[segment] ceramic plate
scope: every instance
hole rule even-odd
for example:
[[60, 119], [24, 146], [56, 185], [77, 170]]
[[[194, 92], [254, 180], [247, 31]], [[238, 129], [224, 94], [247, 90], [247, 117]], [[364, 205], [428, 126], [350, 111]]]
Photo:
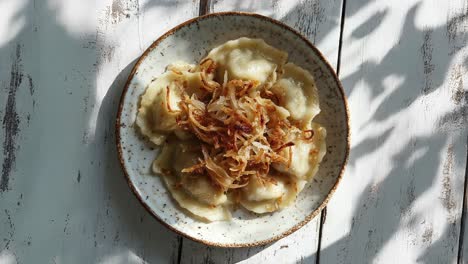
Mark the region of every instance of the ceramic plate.
[[[146, 209], [168, 228], [193, 240], [210, 245], [226, 247], [243, 247], [265, 244], [286, 236], [297, 230], [317, 215], [326, 204], [335, 190], [343, 174], [349, 151], [349, 131], [347, 105], [342, 87], [333, 69], [318, 50], [305, 38], [293, 29], [273, 19], [251, 13], [216, 13], [190, 20], [174, 28], [155, 41], [138, 60], [129, 77], [121, 98], [116, 125], [117, 145], [121, 164], [131, 188]], [[225, 42], [239, 37], [262, 38], [269, 44], [288, 53], [289, 61], [301, 66], [314, 75], [319, 92], [321, 112], [315, 120], [327, 128], [327, 153], [316, 176], [299, 195], [295, 204], [281, 211], [269, 214], [257, 215], [240, 209], [234, 212], [232, 221], [207, 223], [198, 222], [185, 214], [172, 198], [160, 178], [151, 173], [151, 163], [160, 152], [139, 134], [134, 125], [140, 97], [151, 80], [163, 73], [167, 65], [178, 60], [195, 63], [205, 56], [209, 50]]]

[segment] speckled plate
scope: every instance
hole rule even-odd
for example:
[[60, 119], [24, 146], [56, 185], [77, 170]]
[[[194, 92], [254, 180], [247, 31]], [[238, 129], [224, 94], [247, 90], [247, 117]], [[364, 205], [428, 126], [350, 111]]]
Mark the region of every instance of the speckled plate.
[[[265, 244], [287, 236], [301, 227], [317, 215], [327, 203], [342, 177], [349, 150], [349, 124], [346, 100], [342, 87], [333, 69], [318, 50], [308, 40], [293, 29], [273, 19], [250, 13], [229, 12], [211, 14], [187, 21], [169, 31], [154, 42], [141, 56], [130, 74], [121, 98], [116, 124], [117, 144], [121, 164], [132, 190], [147, 210], [168, 228], [193, 240], [210, 245], [225, 247], [244, 247]], [[318, 173], [300, 194], [295, 204], [281, 211], [270, 214], [257, 215], [241, 210], [234, 212], [232, 221], [207, 223], [198, 222], [185, 214], [172, 198], [160, 178], [152, 174], [150, 168], [152, 162], [159, 153], [150, 143], [140, 136], [134, 125], [139, 98], [151, 80], [164, 72], [167, 65], [177, 60], [195, 63], [205, 56], [209, 50], [225, 42], [240, 37], [261, 38], [271, 45], [289, 53], [289, 61], [306, 69], [314, 75], [319, 90], [321, 113], [315, 120], [327, 128], [327, 153], [321, 165]]]

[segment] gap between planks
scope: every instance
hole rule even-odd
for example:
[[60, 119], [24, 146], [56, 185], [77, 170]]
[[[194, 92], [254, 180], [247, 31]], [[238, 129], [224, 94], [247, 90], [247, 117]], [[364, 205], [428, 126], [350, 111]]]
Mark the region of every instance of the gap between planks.
[[[211, 0], [200, 0], [199, 3], [199, 16], [202, 16], [209, 13], [210, 12]], [[180, 264], [181, 262], [182, 257], [183, 245], [184, 238], [183, 236], [179, 236], [178, 239], [178, 249], [177, 264]]]
[[[202, 16], [209, 13], [210, 12], [211, 0], [200, 0], [199, 3], [199, 16]], [[183, 236], [179, 235], [178, 240], [178, 249], [177, 264], [180, 264], [182, 259], [182, 255], [184, 238]]]
[[199, 16], [202, 16], [206, 14], [210, 13], [211, 9], [211, 0], [200, 0], [199, 3]]
[[466, 153], [466, 164], [464, 182], [464, 191], [463, 195], [462, 212], [460, 224], [459, 241], [458, 247], [457, 262], [458, 264], [462, 264], [464, 261], [464, 251], [463, 253], [464, 245], [464, 238], [465, 230], [466, 218], [468, 202], [467, 199], [468, 199], [467, 195], [468, 175], [468, 138], [467, 136]]
[[[342, 3], [341, 17], [340, 26], [340, 31], [338, 47], [338, 53], [337, 57], [336, 72], [339, 79], [340, 74], [341, 58], [341, 56], [343, 39], [343, 35], [345, 23], [346, 5], [346, 0], [343, 0]], [[325, 223], [326, 219], [327, 211], [327, 207], [326, 207], [322, 210], [321, 215], [319, 227], [319, 239], [317, 248], [316, 253], [316, 259], [315, 263], [318, 264], [320, 263], [320, 256], [322, 243], [323, 227]]]

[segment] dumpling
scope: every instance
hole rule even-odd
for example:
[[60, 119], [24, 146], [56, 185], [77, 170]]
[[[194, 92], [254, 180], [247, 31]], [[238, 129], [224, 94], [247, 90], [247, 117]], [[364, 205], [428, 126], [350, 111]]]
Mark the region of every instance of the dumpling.
[[[293, 142], [295, 145], [291, 147], [292, 155], [291, 163], [289, 168], [283, 164], [273, 164], [273, 167], [277, 170], [281, 172], [285, 172], [298, 178], [305, 178], [306, 174], [309, 172], [311, 165], [309, 160], [311, 155], [310, 153], [313, 147], [313, 144], [304, 140], [297, 140]], [[284, 150], [287, 151], [289, 150]]]
[[258, 97], [260, 98], [256, 98], [260, 103], [264, 105], [268, 105], [269, 107], [273, 108], [277, 115], [279, 119], [286, 119], [291, 116], [289, 110], [283, 107], [276, 104], [272, 101], [269, 99]]
[[196, 150], [196, 146], [192, 144], [188, 144], [180, 142], [176, 143], [171, 142], [171, 144], [165, 144], [160, 154], [153, 164], [153, 172], [161, 174], [170, 192], [179, 205], [195, 215], [205, 220], [212, 221], [229, 220], [231, 217], [229, 210], [223, 205], [228, 200], [223, 190], [212, 185], [206, 175], [199, 174], [197, 175], [191, 175], [181, 172], [182, 169], [188, 167], [197, 163], [200, 155]]
[[[294, 203], [298, 194], [317, 171], [326, 151], [325, 141], [326, 129], [312, 122], [314, 118], [320, 111], [318, 93], [313, 76], [307, 71], [291, 63], [286, 63], [288, 54], [269, 45], [263, 39], [238, 38], [214, 48], [198, 65], [177, 61], [167, 66], [166, 72], [150, 83], [141, 98], [136, 120], [136, 127], [156, 145], [162, 145], [162, 151], [153, 163], [153, 171], [161, 177], [177, 204], [201, 221], [231, 220], [230, 207], [239, 204], [247, 210], [257, 213], [267, 213], [280, 210]], [[264, 139], [271, 143], [271, 147], [283, 157], [291, 157], [290, 164], [269, 163], [269, 179], [261, 179], [253, 175], [246, 186], [244, 176], [239, 180], [229, 173], [230, 169], [244, 173], [233, 167], [245, 169], [239, 161], [240, 166], [232, 165], [232, 161], [255, 159], [264, 154], [256, 150], [272, 151], [264, 145]], [[234, 144], [227, 142], [228, 148], [220, 144], [232, 136], [236, 141], [239, 136], [247, 150], [246, 155], [230, 156], [231, 146], [238, 146], [238, 140]], [[251, 127], [261, 126], [263, 130], [245, 129], [244, 122]], [[306, 138], [310, 128], [314, 133], [313, 137]], [[199, 126], [206, 134], [194, 130]], [[217, 128], [224, 123], [227, 129]], [[279, 161], [274, 157], [265, 161]], [[205, 140], [215, 136], [217, 140]], [[217, 164], [223, 168], [216, 168], [213, 162]], [[256, 152], [250, 156], [251, 148]]]
[[286, 207], [295, 201], [297, 195], [303, 188], [306, 182], [307, 181], [297, 180], [282, 176], [272, 176], [276, 181], [276, 183], [270, 182], [261, 182], [255, 177], [251, 177], [250, 181], [246, 188], [242, 189], [242, 196], [240, 202], [241, 205], [248, 210], [259, 214], [264, 213], [273, 212]]
[[179, 129], [176, 122], [176, 118], [180, 110], [179, 103], [182, 99], [182, 89], [175, 84], [177, 82], [186, 87], [185, 91], [189, 95], [200, 92], [202, 83], [200, 73], [196, 72], [192, 73], [189, 70], [196, 66], [188, 64], [178, 63], [168, 67], [170, 70], [163, 74], [157, 79], [150, 83], [146, 91], [142, 96], [136, 120], [136, 124], [140, 129], [141, 133], [149, 138], [150, 141], [157, 145], [161, 145], [170, 133], [174, 132], [176, 136], [182, 139], [187, 139], [190, 135]]
[[256, 176], [252, 176], [249, 181], [249, 183], [243, 190], [245, 199], [251, 201], [260, 201], [265, 200], [276, 199], [280, 197], [284, 194], [285, 190], [285, 186], [283, 182], [278, 181], [274, 184], [270, 182], [261, 182]]
[[279, 98], [279, 104], [291, 112], [291, 119], [297, 121], [300, 125], [300, 127], [307, 127], [315, 116], [320, 112], [318, 92], [316, 86], [313, 76], [305, 70], [291, 63], [287, 63], [284, 67], [284, 73], [278, 81], [272, 86], [271, 91]]
[[166, 136], [177, 128], [176, 119], [177, 114], [180, 109], [178, 105], [181, 99], [181, 91], [172, 82], [180, 78], [178, 75], [172, 72], [166, 72], [149, 84], [148, 88], [141, 98], [140, 107], [136, 119], [136, 124], [140, 129], [141, 133], [149, 138], [150, 141], [157, 145], [162, 144], [166, 138]]
[[225, 72], [227, 72], [228, 80], [236, 79], [249, 80], [255, 80], [261, 83], [269, 82], [273, 83], [276, 79], [276, 72], [280, 70], [287, 60], [287, 53], [277, 49], [269, 45], [262, 39], [252, 39], [243, 37], [238, 39], [229, 41], [215, 48], [208, 54], [207, 58], [210, 58], [217, 63], [216, 80], [222, 84]]
[[196, 67], [196, 65], [187, 63], [183, 61], [175, 61], [167, 66], [167, 71], [186, 72], [194, 70]]
[[211, 206], [207, 204], [201, 202], [195, 199], [189, 194], [181, 189], [177, 187], [175, 179], [169, 176], [163, 175], [163, 178], [172, 196], [177, 202], [180, 206], [199, 218], [206, 221], [222, 221], [231, 219], [231, 215], [229, 211], [226, 207], [222, 206]]
[[312, 142], [314, 146], [312, 153], [313, 154], [310, 160], [310, 169], [308, 173], [307, 175], [306, 173], [306, 179], [309, 180], [313, 177], [314, 177], [317, 172], [322, 161], [327, 152], [326, 143], [325, 138], [326, 140], [326, 129], [318, 124], [316, 123], [312, 123], [312, 128], [315, 132], [313, 139], [312, 137]]
[[285, 184], [281, 181], [279, 181], [275, 184], [271, 182], [261, 182], [254, 176], [252, 176], [249, 181], [248, 185], [242, 189], [242, 196], [240, 200], [240, 204], [245, 208], [250, 211], [257, 213], [264, 213], [271, 212], [275, 211], [279, 209], [279, 203], [281, 198], [286, 192], [286, 188]]
[[218, 187], [214, 187], [207, 175], [202, 174], [198, 174], [193, 176], [186, 174], [181, 178], [182, 187], [186, 192], [199, 201], [205, 204], [212, 206], [217, 206], [226, 203], [227, 197], [225, 193]]
[[310, 180], [315, 175], [318, 170], [319, 164], [322, 160], [326, 152], [326, 146], [325, 142], [326, 132], [325, 128], [316, 123], [312, 123], [311, 127], [314, 132], [312, 140], [298, 139], [294, 141], [295, 145], [291, 147], [293, 157], [289, 169], [283, 164], [272, 164], [273, 168], [280, 172], [284, 172], [297, 178], [303, 180]]
[[[179, 75], [179, 76], [183, 83], [185, 91], [188, 95], [196, 94], [199, 98], [203, 96], [203, 90], [199, 88], [203, 86], [203, 84], [200, 70], [200, 66], [186, 63], [181, 61], [177, 61], [167, 66], [167, 70]], [[207, 78], [212, 80], [213, 76], [209, 75], [208, 74]]]
[[219, 205], [225, 203], [227, 199], [226, 195], [221, 188], [213, 185], [207, 175], [201, 174], [190, 174], [181, 172], [183, 169], [197, 164], [202, 156], [199, 150], [199, 146], [194, 144], [178, 143], [173, 154], [172, 165], [173, 163], [172, 169], [181, 182], [181, 187], [194, 198], [203, 203], [213, 206]]

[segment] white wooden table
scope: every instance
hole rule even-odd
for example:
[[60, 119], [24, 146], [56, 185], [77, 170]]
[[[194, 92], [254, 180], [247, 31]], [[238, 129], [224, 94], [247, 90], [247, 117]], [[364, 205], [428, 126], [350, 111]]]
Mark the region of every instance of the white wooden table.
[[[0, 263], [236, 263], [431, 263], [468, 263], [468, 228], [466, 218], [467, 203], [468, 65], [468, 0], [389, 0], [385, 1], [355, 0], [244, 0], [194, 1], [148, 0], [0, 0], [0, 142], [2, 150], [0, 156]], [[290, 236], [267, 246], [245, 249], [221, 249], [204, 246], [181, 237], [167, 230], [147, 213], [128, 188], [116, 157], [114, 123], [118, 101], [124, 82], [135, 60], [157, 37], [181, 22], [204, 13], [234, 10], [255, 12], [278, 19], [299, 30], [319, 47], [339, 73], [349, 99], [352, 133], [352, 150], [344, 179], [325, 211], [303, 228]]]

